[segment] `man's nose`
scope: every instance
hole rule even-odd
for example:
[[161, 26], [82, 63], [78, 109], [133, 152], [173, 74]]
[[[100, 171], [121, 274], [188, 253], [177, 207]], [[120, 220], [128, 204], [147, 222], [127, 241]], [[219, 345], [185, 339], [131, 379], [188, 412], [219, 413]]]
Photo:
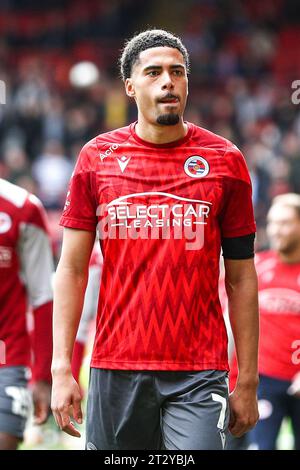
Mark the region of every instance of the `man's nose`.
[[174, 85], [171, 74], [168, 72], [164, 72], [162, 76], [162, 89], [165, 90], [170, 90], [174, 88]]

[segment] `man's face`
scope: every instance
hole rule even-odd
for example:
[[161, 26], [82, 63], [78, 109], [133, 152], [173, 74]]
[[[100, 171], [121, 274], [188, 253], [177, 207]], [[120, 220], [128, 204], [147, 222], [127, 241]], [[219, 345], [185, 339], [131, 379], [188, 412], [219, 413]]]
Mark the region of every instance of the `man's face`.
[[300, 218], [296, 210], [292, 207], [278, 203], [272, 206], [268, 214], [267, 223], [267, 233], [271, 243], [272, 248], [280, 253], [287, 254], [291, 254], [299, 248], [300, 244]]
[[180, 51], [174, 48], [166, 47], [154, 47], [146, 50], [140, 53], [139, 60], [133, 66], [131, 77], [125, 81], [126, 92], [128, 96], [135, 98], [139, 113], [148, 122], [152, 124], [171, 125], [177, 124], [182, 116], [185, 108], [188, 91], [188, 82], [186, 69], [184, 59]]

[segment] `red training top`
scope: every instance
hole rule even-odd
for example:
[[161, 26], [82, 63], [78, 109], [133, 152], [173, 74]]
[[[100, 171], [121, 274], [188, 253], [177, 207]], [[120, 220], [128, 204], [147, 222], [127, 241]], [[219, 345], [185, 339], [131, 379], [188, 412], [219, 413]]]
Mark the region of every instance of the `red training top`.
[[221, 237], [236, 237], [256, 232], [251, 197], [251, 184], [244, 158], [238, 149], [231, 142], [189, 122], [187, 135], [178, 141], [163, 145], [155, 145], [144, 141], [135, 134], [135, 124], [100, 135], [88, 142], [81, 151], [71, 181], [61, 224], [68, 227], [92, 231], [98, 229], [104, 261], [98, 308], [97, 327], [91, 365], [98, 368], [144, 370], [179, 370], [228, 369], [227, 352], [227, 337], [218, 295], [218, 284]]

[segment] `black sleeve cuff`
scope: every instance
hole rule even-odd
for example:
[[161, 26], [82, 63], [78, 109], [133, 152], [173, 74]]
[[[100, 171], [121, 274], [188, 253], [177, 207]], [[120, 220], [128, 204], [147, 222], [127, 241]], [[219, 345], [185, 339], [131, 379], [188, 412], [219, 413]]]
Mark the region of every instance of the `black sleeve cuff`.
[[251, 234], [239, 237], [222, 238], [222, 245], [223, 257], [226, 259], [248, 259], [254, 257], [254, 247], [255, 233], [251, 233]]

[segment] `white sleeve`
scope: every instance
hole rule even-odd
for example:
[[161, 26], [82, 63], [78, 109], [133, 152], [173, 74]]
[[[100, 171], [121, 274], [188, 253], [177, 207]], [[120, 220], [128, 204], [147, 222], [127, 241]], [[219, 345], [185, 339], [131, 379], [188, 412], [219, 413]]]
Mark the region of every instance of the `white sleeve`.
[[[20, 223], [20, 232], [18, 248], [19, 254], [21, 272], [19, 272], [27, 290], [30, 304], [34, 309], [52, 300], [53, 298], [51, 279], [54, 269], [52, 253], [49, 237], [46, 230], [40, 225], [35, 224], [30, 221], [28, 222], [24, 221]], [[39, 210], [38, 206], [35, 210]]]

